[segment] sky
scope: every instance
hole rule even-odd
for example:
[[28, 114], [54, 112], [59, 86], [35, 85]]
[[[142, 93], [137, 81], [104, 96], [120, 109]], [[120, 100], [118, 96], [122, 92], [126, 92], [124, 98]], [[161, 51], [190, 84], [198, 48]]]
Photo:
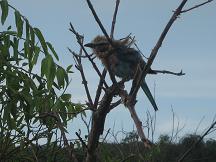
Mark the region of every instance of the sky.
[[[175, 115], [175, 131], [179, 122], [179, 128], [185, 127], [179, 134], [182, 135], [195, 132], [198, 126], [198, 133], [202, 133], [204, 129], [210, 125], [216, 113], [216, 77], [215, 73], [216, 67], [216, 43], [215, 39], [216, 35], [216, 21], [214, 21], [216, 13], [216, 2], [213, 2], [199, 8], [183, 14], [177, 20], [171, 28], [161, 47], [151, 69], [168, 70], [178, 72], [181, 70], [187, 74], [181, 77], [177, 76], [161, 74], [153, 76], [147, 76], [147, 83], [153, 93], [155, 88], [155, 96], [159, 109], [156, 114], [156, 125], [155, 136], [162, 134], [171, 134], [173, 122], [173, 111]], [[74, 63], [72, 56], [68, 52], [67, 47], [69, 47], [74, 51], [79, 51], [79, 46], [76, 41], [75, 36], [68, 30], [70, 21], [81, 35], [82, 33], [85, 37], [85, 43], [89, 42], [97, 35], [102, 35], [101, 31], [94, 19], [89, 8], [85, 0], [39, 0], [35, 1], [31, 0], [24, 0], [20, 1], [14, 0], [9, 0], [9, 3], [19, 10], [21, 13], [27, 17], [32, 26], [38, 27], [43, 33], [46, 40], [52, 43], [59, 55], [61, 65], [65, 66]], [[114, 37], [117, 39], [122, 38], [131, 33], [135, 36], [136, 42], [143, 54], [148, 57], [155, 44], [173, 12], [172, 12], [179, 4], [180, 0], [165, 0], [161, 1], [155, 0], [137, 0], [133, 1], [129, 0], [121, 0], [118, 13]], [[135, 127], [128, 110], [124, 106], [120, 106], [109, 113], [105, 125], [105, 130], [111, 128], [114, 133], [120, 130], [132, 131]], [[98, 15], [108, 32], [110, 32], [112, 17], [115, 5], [115, 0], [91, 0]], [[84, 102], [87, 100], [78, 71], [74, 68], [74, 72], [71, 76], [72, 82], [67, 91], [72, 94], [72, 101], [77, 102]], [[138, 94], [136, 109], [141, 120], [145, 125], [147, 110], [153, 116], [155, 115], [154, 111], [141, 90]], [[94, 97], [98, 79], [91, 65], [86, 61], [83, 62], [91, 93]], [[86, 130], [80, 119], [74, 119], [68, 128], [69, 132], [69, 137], [74, 137], [75, 132], [80, 128], [85, 136]], [[198, 0], [190, 0], [184, 9], [189, 8], [204, 1]], [[101, 62], [97, 61], [98, 66], [103, 69]], [[208, 137], [215, 138], [216, 134], [212, 134]], [[131, 87], [129, 82], [126, 89]]]

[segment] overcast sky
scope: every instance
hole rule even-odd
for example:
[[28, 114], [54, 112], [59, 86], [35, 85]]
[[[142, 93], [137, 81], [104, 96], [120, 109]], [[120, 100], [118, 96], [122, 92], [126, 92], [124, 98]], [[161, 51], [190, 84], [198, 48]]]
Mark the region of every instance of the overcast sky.
[[[186, 125], [181, 134], [194, 132], [200, 121], [204, 116], [204, 118], [197, 132], [202, 132], [211, 122], [216, 112], [216, 76], [215, 72], [216, 68], [216, 40], [216, 23], [215, 19], [216, 11], [216, 2], [212, 3], [181, 15], [179, 19], [174, 24], [168, 34], [152, 66], [153, 69], [169, 70], [178, 72], [182, 69], [187, 75], [180, 77], [160, 74], [155, 76], [147, 76], [147, 82], [153, 93], [154, 85], [155, 85], [155, 95], [159, 110], [157, 114], [156, 131], [156, 135], [170, 133], [172, 128], [172, 108], [176, 115], [176, 121], [179, 121], [180, 126]], [[70, 21], [81, 34], [84, 34], [86, 43], [91, 41], [95, 36], [102, 33], [92, 16], [85, 0], [39, 0], [35, 1], [31, 0], [23, 0], [21, 1], [13, 0], [8, 1], [23, 14], [27, 17], [32, 25], [41, 29], [47, 41], [51, 42], [54, 46], [60, 57], [63, 66], [73, 63], [73, 59], [67, 50], [67, 46], [76, 51], [80, 49], [76, 42], [75, 37], [68, 31]], [[144, 55], [148, 56], [173, 12], [172, 12], [179, 4], [180, 0], [165, 0], [161, 1], [155, 0], [121, 0], [116, 26], [115, 35], [116, 39], [124, 37], [131, 33], [136, 37], [137, 44]], [[108, 116], [105, 129], [113, 128], [114, 124], [116, 131], [122, 129], [129, 131], [135, 128], [129, 113], [125, 107], [121, 106], [111, 112]], [[108, 32], [110, 31], [113, 12], [115, 4], [115, 0], [91, 0], [101, 20]], [[82, 86], [80, 77], [78, 72], [74, 69], [75, 73], [71, 76], [73, 80], [68, 90], [72, 95], [73, 102], [83, 102], [87, 100]], [[146, 111], [150, 111], [153, 116], [154, 114], [152, 107], [141, 90], [138, 95], [137, 111], [142, 121], [146, 121]], [[91, 89], [91, 93], [95, 94], [98, 79], [92, 67], [86, 62], [84, 62], [89, 85]], [[75, 119], [73, 124], [69, 128], [70, 135], [74, 135], [74, 133], [81, 125], [79, 120]], [[187, 8], [204, 1], [198, 0], [190, 0], [186, 8]], [[100, 68], [103, 68], [101, 64], [97, 62]]]

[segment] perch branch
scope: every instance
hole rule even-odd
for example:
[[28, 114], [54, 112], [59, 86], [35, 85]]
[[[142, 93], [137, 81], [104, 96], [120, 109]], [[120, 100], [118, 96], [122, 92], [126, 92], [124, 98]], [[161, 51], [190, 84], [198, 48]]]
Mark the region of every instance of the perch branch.
[[178, 72], [174, 72], [165, 70], [153, 70], [154, 72], [159, 73], [166, 74], [170, 74], [174, 75], [179, 76], [185, 75], [186, 74], [182, 72], [182, 69], [181, 71], [177, 73]]

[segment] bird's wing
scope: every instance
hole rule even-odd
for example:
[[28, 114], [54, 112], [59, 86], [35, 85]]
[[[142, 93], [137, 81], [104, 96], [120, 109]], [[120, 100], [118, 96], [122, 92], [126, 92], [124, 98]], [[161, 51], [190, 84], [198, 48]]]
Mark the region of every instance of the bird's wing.
[[128, 63], [129, 64], [133, 65], [132, 66], [136, 65], [141, 62], [143, 64], [145, 64], [144, 59], [143, 61], [142, 57], [139, 52], [132, 48], [121, 47], [123, 48], [120, 49], [116, 52], [117, 54], [118, 59]]

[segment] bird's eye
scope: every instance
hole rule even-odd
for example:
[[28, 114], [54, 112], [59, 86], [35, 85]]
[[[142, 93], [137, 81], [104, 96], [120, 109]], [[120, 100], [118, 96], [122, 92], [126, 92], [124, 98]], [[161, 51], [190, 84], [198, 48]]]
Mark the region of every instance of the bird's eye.
[[101, 52], [106, 52], [108, 50], [106, 46], [101, 46], [101, 48], [100, 46], [98, 50]]

